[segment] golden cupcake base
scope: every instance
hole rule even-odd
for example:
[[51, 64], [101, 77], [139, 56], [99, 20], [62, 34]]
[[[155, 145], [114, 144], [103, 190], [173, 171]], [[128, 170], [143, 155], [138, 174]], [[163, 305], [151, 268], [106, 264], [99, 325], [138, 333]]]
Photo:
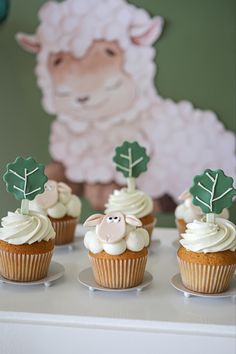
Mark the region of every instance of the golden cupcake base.
[[56, 233], [55, 240], [55, 245], [64, 245], [72, 243], [74, 240], [75, 229], [79, 219], [68, 216], [64, 216], [63, 218], [57, 219], [49, 217], [49, 218]]
[[103, 287], [107, 288], [118, 289], [124, 289], [134, 287], [142, 283], [143, 279], [148, 255], [147, 248], [145, 248], [139, 252], [134, 252], [127, 250], [122, 254], [117, 256], [112, 256], [108, 254], [103, 251], [97, 254], [89, 252], [89, 258], [91, 263], [92, 269], [94, 276], [96, 282]]
[[188, 251], [183, 247], [180, 247], [178, 251], [178, 259], [181, 277], [183, 283], [185, 287], [196, 292], [211, 294], [221, 293], [227, 290], [233, 277], [236, 267], [236, 252], [229, 251], [225, 251], [213, 253], [207, 253], [207, 254]]
[[54, 240], [36, 242], [30, 245], [27, 244], [23, 245], [13, 245], [9, 244], [4, 241], [0, 241], [0, 274], [5, 278], [11, 280], [22, 282], [29, 282], [41, 279], [46, 277], [52, 257], [54, 245]]

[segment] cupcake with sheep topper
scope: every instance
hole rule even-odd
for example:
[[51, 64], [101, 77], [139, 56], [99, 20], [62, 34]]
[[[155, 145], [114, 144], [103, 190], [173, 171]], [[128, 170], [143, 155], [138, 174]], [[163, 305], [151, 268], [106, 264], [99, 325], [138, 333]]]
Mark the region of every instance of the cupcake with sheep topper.
[[127, 187], [121, 188], [120, 190], [116, 190], [109, 196], [107, 204], [105, 204], [105, 213], [108, 214], [112, 212], [121, 212], [125, 214], [133, 215], [140, 219], [143, 228], [147, 230], [149, 235], [150, 240], [156, 220], [153, 214], [153, 202], [151, 197], [136, 188], [136, 178], [140, 176], [141, 173], [147, 171], [147, 165], [150, 159], [146, 152], [145, 148], [141, 146], [136, 142], [128, 142], [126, 141], [115, 149], [115, 155], [113, 159], [117, 171], [121, 172], [127, 180]]
[[[205, 215], [200, 207], [193, 204], [192, 200], [192, 196], [190, 192], [188, 191], [184, 191], [179, 197], [179, 199], [182, 203], [177, 206], [175, 210], [175, 222], [180, 236], [181, 238], [181, 234], [185, 232], [187, 223], [191, 223], [195, 220], [201, 220]], [[219, 215], [219, 217], [221, 217], [227, 219], [229, 218], [229, 210], [225, 207]]]
[[125, 289], [135, 287], [142, 283], [144, 276], [148, 253], [147, 248], [149, 241], [149, 236], [147, 230], [141, 228], [141, 222], [136, 216], [124, 214], [118, 211], [109, 213], [105, 215], [101, 214], [95, 214], [91, 216], [85, 221], [84, 226], [91, 228], [85, 235], [84, 242], [85, 247], [89, 250], [89, 256], [95, 281], [101, 286], [105, 288], [118, 289]]
[[81, 201], [76, 195], [72, 194], [71, 188], [66, 184], [62, 182], [57, 182], [50, 179], [46, 184], [44, 193], [37, 196], [30, 204], [30, 209], [38, 211], [48, 216], [56, 233], [55, 244], [58, 245], [62, 245], [71, 244], [74, 240], [75, 229], [80, 217], [81, 209]]
[[8, 212], [7, 216], [2, 218], [2, 226], [0, 229], [0, 274], [7, 279], [22, 282], [28, 282], [38, 280], [46, 277], [52, 257], [54, 246], [55, 232], [50, 221], [45, 215], [29, 210], [29, 201], [34, 199], [37, 195], [44, 192], [44, 188], [47, 178], [44, 173], [44, 166], [37, 163], [31, 156], [25, 159], [21, 157], [17, 157], [15, 161], [7, 165], [7, 170], [3, 177], [8, 192], [12, 193], [17, 200], [21, 200], [21, 208], [13, 212]]
[[185, 233], [182, 233], [182, 239], [179, 241], [181, 245], [177, 253], [179, 263], [181, 279], [185, 287], [196, 292], [212, 294], [220, 293], [226, 291], [229, 286], [236, 267], [236, 229], [234, 224], [226, 219], [219, 217], [223, 209], [231, 206], [233, 197], [236, 195], [236, 190], [233, 186], [233, 179], [225, 175], [222, 170], [214, 170], [206, 169], [203, 174], [195, 177], [193, 185], [190, 189], [193, 204], [200, 207], [202, 211], [206, 216], [201, 220], [195, 220], [187, 224]]

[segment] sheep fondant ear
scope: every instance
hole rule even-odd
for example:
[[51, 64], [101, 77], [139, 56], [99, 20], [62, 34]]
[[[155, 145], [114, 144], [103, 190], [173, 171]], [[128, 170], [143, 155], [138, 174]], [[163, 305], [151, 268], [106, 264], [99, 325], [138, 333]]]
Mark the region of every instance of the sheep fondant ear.
[[37, 54], [40, 50], [41, 46], [40, 43], [35, 35], [29, 35], [24, 33], [20, 33], [20, 32], [16, 34], [16, 39], [20, 46], [27, 51], [31, 53]]
[[189, 191], [185, 191], [179, 195], [178, 199], [182, 201], [186, 200], [186, 199], [191, 197], [191, 193]]
[[138, 226], [136, 227], [142, 226], [142, 222], [136, 217], [132, 215], [126, 215], [125, 218], [126, 223], [133, 226]]
[[142, 45], [146, 46], [151, 45], [159, 38], [162, 31], [163, 25], [163, 19], [159, 16], [153, 18], [147, 23], [142, 24], [138, 25], [134, 25], [131, 29], [130, 33], [132, 42], [137, 45]]
[[94, 214], [87, 218], [83, 225], [83, 226], [88, 227], [95, 226], [101, 223], [101, 222], [104, 217], [104, 215], [102, 214]]

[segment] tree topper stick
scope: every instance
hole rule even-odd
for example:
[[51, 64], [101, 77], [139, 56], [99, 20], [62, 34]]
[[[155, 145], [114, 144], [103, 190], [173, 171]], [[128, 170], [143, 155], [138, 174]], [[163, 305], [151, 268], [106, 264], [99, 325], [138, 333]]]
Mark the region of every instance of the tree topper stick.
[[22, 199], [21, 204], [21, 214], [27, 215], [29, 212], [29, 201], [26, 199]]

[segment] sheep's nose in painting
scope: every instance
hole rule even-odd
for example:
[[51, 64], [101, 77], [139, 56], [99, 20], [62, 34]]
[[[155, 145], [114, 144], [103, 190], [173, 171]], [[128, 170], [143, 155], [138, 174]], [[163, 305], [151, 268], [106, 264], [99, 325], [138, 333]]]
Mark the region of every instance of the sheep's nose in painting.
[[89, 100], [89, 96], [82, 96], [84, 97], [79, 97], [77, 98], [77, 102], [81, 103], [85, 103]]

